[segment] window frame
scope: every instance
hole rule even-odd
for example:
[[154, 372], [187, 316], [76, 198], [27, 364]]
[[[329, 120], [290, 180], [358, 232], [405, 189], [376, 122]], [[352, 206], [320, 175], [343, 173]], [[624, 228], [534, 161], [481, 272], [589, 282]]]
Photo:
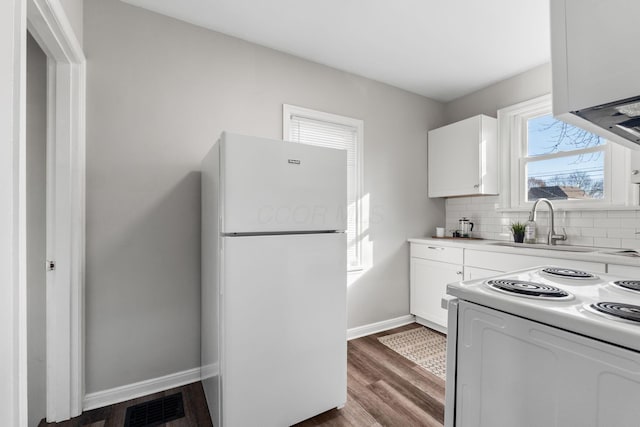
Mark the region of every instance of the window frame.
[[[567, 157], [582, 153], [601, 151], [605, 155], [604, 166], [604, 198], [591, 200], [553, 200], [553, 205], [562, 210], [577, 210], [594, 209], [605, 210], [617, 207], [625, 207], [631, 205], [633, 201], [633, 195], [630, 182], [625, 171], [630, 170], [630, 149], [606, 140], [606, 145], [579, 150], [575, 150], [534, 157], [527, 156], [527, 123], [529, 119], [552, 113], [552, 97], [548, 94], [498, 110], [498, 121], [500, 150], [502, 154], [500, 207], [504, 209], [521, 210], [530, 210], [535, 201], [527, 201], [526, 164], [533, 160], [543, 160], [543, 157]], [[623, 165], [623, 167], [613, 167], [613, 165]]]
[[288, 104], [283, 104], [283, 126], [282, 130], [283, 140], [289, 141], [290, 130], [291, 126], [291, 117], [296, 116], [323, 122], [356, 128], [355, 156], [355, 170], [354, 174], [355, 178], [354, 188], [355, 192], [355, 229], [354, 234], [355, 238], [354, 245], [356, 256], [355, 262], [352, 264], [348, 261], [347, 268], [348, 272], [355, 272], [363, 270], [363, 252], [362, 237], [364, 222], [364, 215], [362, 203], [363, 189], [363, 156], [364, 124], [363, 120], [292, 105]]

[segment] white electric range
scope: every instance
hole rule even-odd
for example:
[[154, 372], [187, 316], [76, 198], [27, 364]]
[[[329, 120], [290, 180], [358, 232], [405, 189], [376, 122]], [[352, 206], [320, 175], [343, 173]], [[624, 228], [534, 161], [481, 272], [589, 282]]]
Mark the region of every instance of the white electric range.
[[544, 266], [504, 274], [486, 279], [472, 280], [448, 285], [447, 293], [457, 298], [449, 301], [449, 315], [445, 425], [462, 427], [481, 426], [490, 427], [547, 426], [578, 427], [640, 427], [640, 277], [632, 279], [559, 267]]

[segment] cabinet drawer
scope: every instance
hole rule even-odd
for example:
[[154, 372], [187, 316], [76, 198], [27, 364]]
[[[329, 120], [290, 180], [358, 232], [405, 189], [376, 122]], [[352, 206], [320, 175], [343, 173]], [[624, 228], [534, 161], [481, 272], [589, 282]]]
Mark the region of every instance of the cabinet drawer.
[[411, 243], [410, 256], [412, 257], [456, 264], [463, 264], [463, 249], [459, 248], [425, 244], [419, 244]]
[[480, 268], [501, 271], [511, 271], [529, 268], [544, 265], [553, 265], [562, 267], [579, 269], [589, 271], [603, 273], [605, 272], [605, 264], [601, 263], [535, 256], [481, 251], [475, 250], [467, 250], [466, 255], [465, 266], [479, 267]]

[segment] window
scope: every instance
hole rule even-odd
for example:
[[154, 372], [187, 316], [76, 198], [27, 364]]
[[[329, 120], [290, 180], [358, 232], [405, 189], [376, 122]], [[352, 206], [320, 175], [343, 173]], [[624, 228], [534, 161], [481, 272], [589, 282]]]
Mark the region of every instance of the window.
[[553, 118], [551, 111], [551, 97], [547, 95], [503, 109], [498, 112], [498, 121], [503, 160], [502, 205], [507, 208], [529, 208], [534, 201], [541, 198], [553, 200], [554, 204], [566, 208], [601, 208], [616, 205], [627, 205], [631, 199], [631, 189], [622, 167], [612, 168], [613, 164], [621, 166], [629, 163], [629, 149], [612, 143], [597, 135]]
[[525, 139], [526, 149], [522, 158], [522, 172], [526, 182], [525, 200], [528, 202], [543, 198], [551, 200], [579, 200], [584, 201], [604, 199], [605, 161], [608, 154], [605, 140], [599, 136], [556, 119], [550, 114], [527, 118]]
[[285, 104], [283, 108], [283, 139], [290, 141], [347, 150], [347, 223], [348, 267], [350, 271], [361, 269], [362, 261], [362, 254], [360, 238], [361, 232], [361, 165], [363, 130], [363, 120], [346, 117], [312, 110]]

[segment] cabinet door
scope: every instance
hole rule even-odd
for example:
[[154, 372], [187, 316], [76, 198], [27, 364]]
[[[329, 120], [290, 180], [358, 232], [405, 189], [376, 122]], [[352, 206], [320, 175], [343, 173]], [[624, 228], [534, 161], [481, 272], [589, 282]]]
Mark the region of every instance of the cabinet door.
[[478, 116], [430, 131], [428, 135], [428, 157], [429, 197], [436, 197], [479, 194], [480, 178], [479, 167], [480, 163], [479, 150], [479, 142], [481, 130], [481, 123]]
[[497, 139], [497, 122], [495, 118], [479, 115], [430, 131], [428, 137], [428, 157], [429, 197], [441, 197], [498, 193], [498, 162]]
[[450, 283], [462, 280], [462, 266], [453, 264], [416, 258], [411, 258], [411, 284], [410, 307], [411, 313], [417, 316], [441, 326], [447, 327], [447, 311], [441, 307], [441, 302], [442, 298], [446, 293], [446, 285]]
[[[629, 58], [625, 43], [612, 43], [600, 34], [615, 33], [616, 40], [633, 40], [638, 38], [638, 16], [640, 12], [640, 6], [637, 1], [621, 0], [595, 1], [567, 0], [555, 5], [562, 7], [560, 3], [565, 3], [565, 32], [553, 33], [553, 43], [561, 43], [566, 40], [565, 58], [567, 62], [567, 72], [562, 83], [567, 85], [570, 111], [605, 103], [639, 94], [640, 84], [637, 77], [640, 72], [640, 60]], [[612, 72], [611, 66], [613, 62], [620, 71]], [[598, 52], [598, 59], [594, 61], [594, 52]], [[593, 31], [596, 27], [601, 31]], [[567, 39], [561, 39], [565, 34]]]

